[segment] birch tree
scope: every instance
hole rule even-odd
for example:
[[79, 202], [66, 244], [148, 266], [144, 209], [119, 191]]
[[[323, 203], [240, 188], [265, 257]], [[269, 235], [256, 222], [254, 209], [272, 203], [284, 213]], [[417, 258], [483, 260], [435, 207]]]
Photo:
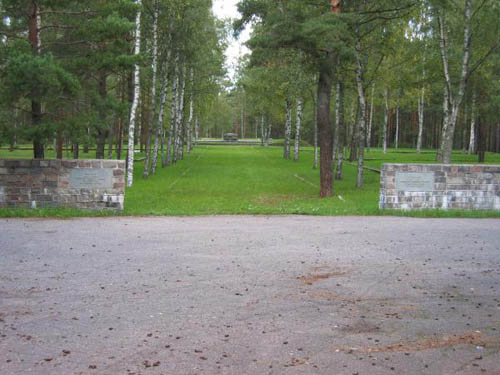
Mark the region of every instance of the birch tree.
[[[130, 187], [133, 185], [134, 159], [134, 150], [135, 152], [134, 142], [136, 115], [140, 93], [140, 67], [136, 62], [134, 73], [134, 94], [132, 106], [130, 114], [128, 144], [127, 169], [127, 186]], [[142, 5], [141, 0], [137, 0], [137, 4], [138, 8], [136, 18], [135, 45], [134, 53], [136, 56], [140, 54], [141, 40], [141, 11]]]
[[298, 161], [299, 159], [300, 145], [300, 138], [302, 122], [303, 100], [300, 96], [296, 102], [296, 129], [295, 134], [294, 155], [294, 161]]
[[453, 140], [460, 106], [462, 102], [466, 87], [467, 80], [469, 72], [469, 66], [471, 47], [471, 28], [472, 6], [471, 0], [465, 0], [464, 17], [464, 34], [462, 52], [462, 61], [458, 87], [458, 91], [455, 93], [451, 76], [449, 63], [448, 38], [446, 27], [446, 18], [442, 11], [437, 11], [436, 18], [438, 23], [439, 35], [439, 44], [442, 63], [444, 81], [443, 106], [443, 124], [441, 144], [438, 153], [438, 161], [447, 164], [451, 163], [451, 154], [453, 146]]
[[159, 8], [159, 4], [158, 0], [154, 0], [153, 25], [153, 36], [152, 59], [151, 93], [150, 112], [150, 120], [146, 142], [146, 156], [143, 177], [146, 178], [149, 176], [149, 169], [152, 157], [151, 149], [152, 135], [153, 137], [154, 122], [156, 118], [156, 99], [157, 101], [156, 93], [158, 62], [158, 28]]

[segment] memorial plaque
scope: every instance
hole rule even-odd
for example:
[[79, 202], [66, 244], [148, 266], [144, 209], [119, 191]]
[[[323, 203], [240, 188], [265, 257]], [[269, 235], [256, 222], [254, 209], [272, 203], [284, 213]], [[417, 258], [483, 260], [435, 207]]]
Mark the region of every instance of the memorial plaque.
[[81, 189], [113, 189], [113, 169], [72, 169], [70, 175], [69, 182], [70, 188]]
[[400, 191], [415, 192], [423, 192], [434, 191], [435, 177], [433, 172], [415, 172], [411, 173], [405, 172], [396, 172], [396, 190]]

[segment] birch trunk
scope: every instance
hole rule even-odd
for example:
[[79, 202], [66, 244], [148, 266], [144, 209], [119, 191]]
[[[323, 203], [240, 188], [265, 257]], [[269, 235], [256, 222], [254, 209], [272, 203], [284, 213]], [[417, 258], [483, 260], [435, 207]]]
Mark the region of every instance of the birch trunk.
[[199, 145], [198, 144], [200, 131], [200, 118], [198, 115], [196, 118], [195, 139], [195, 146]]
[[272, 125], [270, 121], [267, 125], [266, 132], [265, 143], [265, 147], [269, 147], [270, 143], [271, 132], [272, 130]]
[[175, 152], [172, 152], [175, 148], [173, 144], [175, 139], [176, 127], [177, 118], [176, 120], [177, 110], [177, 105], [179, 92], [178, 88], [179, 82], [179, 56], [177, 53], [174, 62], [174, 73], [172, 89], [171, 114], [171, 119], [170, 128], [168, 136], [167, 147], [167, 153], [166, 158], [165, 165], [168, 166], [172, 164], [173, 154]]
[[297, 100], [296, 107], [296, 130], [295, 135], [294, 156], [294, 161], [298, 161], [299, 159], [300, 145], [300, 137], [302, 121], [303, 101], [303, 99], [299, 97]]
[[374, 100], [375, 88], [375, 84], [372, 85], [371, 95], [370, 114], [369, 122], [368, 125], [367, 136], [366, 145], [369, 150], [371, 146], [371, 144], [372, 131], [374, 112]]
[[188, 121], [186, 125], [186, 152], [189, 153], [191, 152], [192, 142], [192, 126], [194, 115], [194, 70], [192, 67], [190, 70], [190, 89], [191, 87], [190, 101], [189, 116]]
[[152, 161], [151, 146], [153, 134], [154, 124], [157, 112], [156, 107], [156, 88], [158, 65], [158, 27], [159, 7], [158, 0], [155, 0], [154, 4], [153, 23], [153, 39], [152, 62], [151, 92], [150, 112], [150, 116], [148, 128], [148, 133], [146, 139], [146, 158], [143, 173], [143, 177], [146, 178], [149, 176], [149, 168]]
[[[127, 186], [131, 187], [133, 183], [134, 155], [134, 140], [136, 116], [140, 93], [140, 69], [137, 63], [134, 70], [134, 96], [130, 114], [128, 146], [127, 167]], [[136, 17], [135, 46], [134, 54], [136, 56], [140, 54], [141, 37], [141, 11], [142, 5], [141, 0], [137, 0], [138, 9]]]
[[265, 144], [265, 119], [263, 114], [261, 117], [261, 146], [264, 146]]
[[167, 53], [167, 57], [164, 63], [164, 66], [162, 78], [161, 94], [160, 105], [158, 116], [156, 120], [156, 133], [152, 158], [152, 164], [151, 173], [154, 174], [156, 173], [159, 148], [160, 141], [163, 137], [162, 136], [164, 133], [163, 124], [164, 112], [166, 101], [167, 94], [168, 90], [168, 68], [170, 56], [170, 48]]
[[286, 102], [286, 115], [285, 132], [284, 147], [283, 156], [286, 160], [290, 159], [290, 146], [291, 138], [292, 116], [292, 106], [291, 101], [289, 97], [287, 97]]
[[476, 120], [476, 93], [474, 90], [472, 100], [471, 118], [470, 137], [470, 139], [468, 151], [469, 154], [472, 154], [476, 152], [476, 143], [475, 134], [476, 128], [475, 130]]
[[425, 93], [426, 67], [425, 69], [426, 60], [427, 42], [424, 47], [424, 53], [423, 62], [424, 66], [422, 76], [422, 86], [420, 96], [418, 100], [418, 123], [419, 129], [418, 127], [417, 149], [417, 153], [421, 153], [423, 138], [424, 119], [425, 111]]
[[383, 153], [386, 154], [387, 152], [387, 132], [389, 117], [389, 89], [385, 87], [385, 103], [384, 122], [382, 131], [383, 145]]
[[183, 116], [184, 110], [184, 103], [186, 83], [187, 78], [186, 75], [186, 67], [184, 64], [182, 71], [182, 83], [179, 97], [179, 101], [177, 107], [177, 112], [176, 119], [177, 117], [176, 131], [177, 129], [176, 136], [176, 154], [174, 159], [174, 163], [183, 158], [183, 140], [184, 120]]
[[366, 100], [363, 83], [363, 68], [361, 60], [361, 44], [359, 30], [359, 26], [357, 31], [356, 54], [356, 78], [359, 102], [360, 111], [359, 116], [359, 123], [358, 127], [359, 131], [359, 137], [358, 142], [359, 142], [358, 165], [357, 184], [357, 188], [361, 188], [363, 185], [364, 159], [365, 135], [366, 113]]
[[336, 116], [338, 135], [337, 169], [336, 176], [337, 180], [343, 180], [343, 156], [345, 140], [344, 115], [344, 88], [343, 77], [341, 76], [338, 81], [337, 86], [336, 112]]
[[420, 153], [422, 148], [423, 134], [424, 121], [425, 97], [425, 86], [423, 86], [421, 90], [421, 92], [420, 96], [418, 100], [418, 128], [417, 149], [417, 153]]
[[443, 126], [441, 144], [438, 155], [438, 161], [448, 165], [451, 161], [451, 155], [453, 146], [454, 134], [458, 116], [459, 108], [463, 99], [467, 82], [469, 67], [471, 38], [470, 33], [470, 29], [472, 13], [472, 7], [471, 0], [465, 0], [464, 25], [463, 56], [460, 81], [458, 91], [455, 97], [453, 93], [451, 78], [449, 71], [449, 65], [447, 47], [448, 41], [444, 23], [444, 19], [441, 14], [437, 17], [439, 29], [441, 58], [443, 66], [443, 71], [445, 82], [445, 88], [443, 110]]

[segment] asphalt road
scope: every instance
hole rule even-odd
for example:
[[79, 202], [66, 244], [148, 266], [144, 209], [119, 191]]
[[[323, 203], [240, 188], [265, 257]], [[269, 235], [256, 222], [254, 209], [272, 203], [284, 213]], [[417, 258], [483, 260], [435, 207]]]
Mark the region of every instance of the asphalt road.
[[224, 216], [195, 218], [126, 218], [57, 220], [0, 220], [0, 374], [190, 374], [359, 374], [500, 374], [500, 220], [418, 219], [382, 217], [273, 217]]

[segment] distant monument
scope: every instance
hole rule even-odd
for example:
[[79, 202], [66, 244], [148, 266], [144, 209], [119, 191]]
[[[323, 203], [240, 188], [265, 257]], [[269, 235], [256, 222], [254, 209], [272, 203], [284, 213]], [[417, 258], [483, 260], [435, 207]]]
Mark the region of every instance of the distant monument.
[[238, 142], [238, 134], [232, 133], [227, 133], [225, 134], [224, 134], [223, 138], [225, 142]]

